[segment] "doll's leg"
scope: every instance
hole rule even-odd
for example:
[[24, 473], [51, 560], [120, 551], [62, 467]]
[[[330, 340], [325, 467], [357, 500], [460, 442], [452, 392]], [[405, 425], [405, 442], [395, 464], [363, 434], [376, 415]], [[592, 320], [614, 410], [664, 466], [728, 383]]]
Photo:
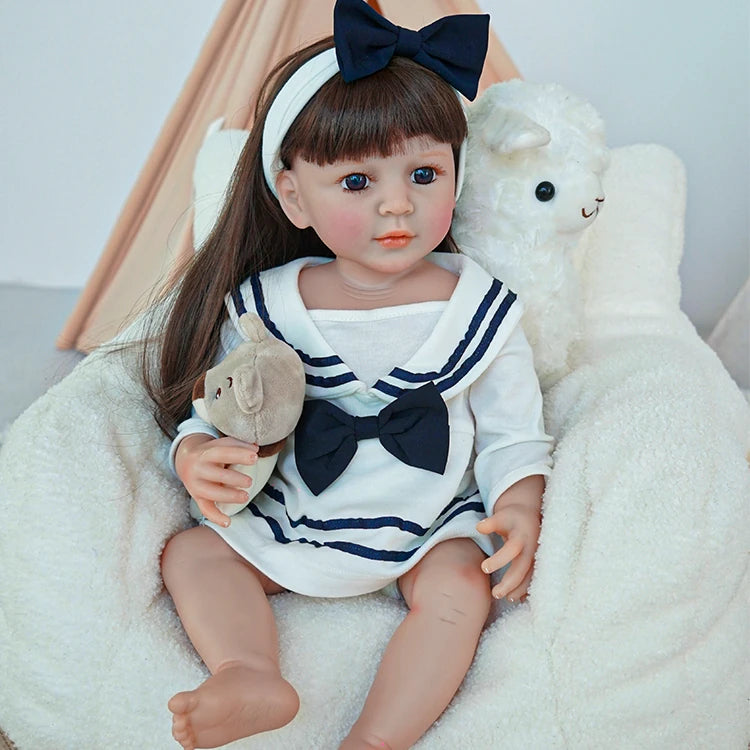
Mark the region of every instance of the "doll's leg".
[[440, 543], [398, 582], [410, 611], [391, 639], [360, 717], [341, 746], [341, 750], [360, 750], [366, 748], [401, 750], [411, 747], [427, 730], [447, 706], [461, 683], [472, 661], [481, 631], [488, 615], [491, 601], [489, 578], [479, 567], [486, 556], [472, 540], [456, 539]]
[[195, 690], [179, 693], [168, 702], [173, 715], [173, 736], [187, 749], [221, 746], [236, 739], [283, 726], [295, 716], [299, 705], [298, 697], [291, 685], [282, 678], [279, 667], [277, 630], [266, 594], [283, 590], [244, 560], [213, 531], [206, 527], [196, 527], [178, 534], [167, 544], [162, 557], [162, 574], [188, 636], [211, 673], [210, 677]]

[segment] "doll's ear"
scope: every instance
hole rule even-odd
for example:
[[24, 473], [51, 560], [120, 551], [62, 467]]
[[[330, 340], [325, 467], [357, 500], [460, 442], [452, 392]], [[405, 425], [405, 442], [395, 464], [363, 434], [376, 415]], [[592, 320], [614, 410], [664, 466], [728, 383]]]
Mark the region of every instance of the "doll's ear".
[[276, 185], [279, 202], [285, 214], [292, 224], [299, 229], [303, 229], [312, 226], [304, 206], [304, 202], [300, 193], [297, 176], [293, 169], [289, 169], [280, 171], [276, 179]]

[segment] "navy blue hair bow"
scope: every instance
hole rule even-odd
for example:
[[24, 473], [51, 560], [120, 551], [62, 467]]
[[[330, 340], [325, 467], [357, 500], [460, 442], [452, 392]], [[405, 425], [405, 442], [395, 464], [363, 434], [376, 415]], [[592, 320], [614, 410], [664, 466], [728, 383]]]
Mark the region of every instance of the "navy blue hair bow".
[[380, 411], [377, 416], [357, 417], [351, 415], [325, 400], [309, 400], [305, 402], [302, 414], [295, 431], [295, 458], [300, 475], [313, 494], [318, 495], [339, 477], [354, 457], [359, 440], [377, 438], [388, 452], [407, 465], [442, 474], [446, 468], [449, 446], [449, 422], [446, 404], [433, 382], [408, 391]]
[[394, 55], [407, 57], [436, 73], [470, 100], [475, 99], [488, 45], [489, 14], [461, 14], [444, 17], [416, 31], [399, 27], [381, 16], [363, 0], [337, 0], [334, 10], [334, 37], [338, 62], [343, 79], [348, 83], [367, 76], [386, 67]]

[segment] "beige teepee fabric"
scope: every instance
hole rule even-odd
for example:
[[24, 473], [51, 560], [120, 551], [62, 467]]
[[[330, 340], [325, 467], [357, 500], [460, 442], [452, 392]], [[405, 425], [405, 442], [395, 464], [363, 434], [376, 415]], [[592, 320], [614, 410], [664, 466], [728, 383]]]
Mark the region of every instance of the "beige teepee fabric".
[[[267, 72], [278, 59], [307, 42], [331, 33], [333, 0], [226, 0], [180, 95], [171, 112], [111, 234], [106, 247], [75, 308], [58, 339], [58, 348], [88, 351], [115, 334], [129, 316], [143, 308], [150, 294], [168, 277], [176, 262], [192, 252], [190, 211], [191, 177], [195, 156], [209, 124], [220, 116], [225, 118], [224, 127], [245, 128], [250, 125], [252, 100]], [[446, 14], [480, 12], [475, 0], [420, 0], [406, 3], [401, 0], [370, 0], [370, 4], [397, 24], [416, 29]], [[480, 90], [497, 81], [519, 76], [518, 72], [497, 38], [492, 33], [486, 67], [480, 83]]]

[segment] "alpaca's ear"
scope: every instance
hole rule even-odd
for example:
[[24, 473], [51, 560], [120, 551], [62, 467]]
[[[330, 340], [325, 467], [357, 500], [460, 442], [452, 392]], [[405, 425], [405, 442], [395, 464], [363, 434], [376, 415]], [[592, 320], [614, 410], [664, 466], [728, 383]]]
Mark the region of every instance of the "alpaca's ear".
[[490, 150], [500, 154], [510, 154], [517, 151], [537, 148], [547, 145], [551, 139], [549, 131], [518, 110], [506, 108], [498, 108], [492, 112], [492, 116], [485, 119], [481, 127], [481, 138]]

